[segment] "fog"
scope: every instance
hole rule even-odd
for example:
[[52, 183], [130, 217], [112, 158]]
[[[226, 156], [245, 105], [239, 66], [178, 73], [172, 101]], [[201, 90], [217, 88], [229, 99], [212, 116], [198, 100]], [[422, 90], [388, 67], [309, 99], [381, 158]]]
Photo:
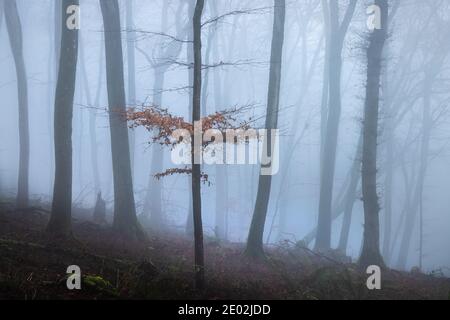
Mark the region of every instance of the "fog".
[[[450, 89], [449, 2], [436, 0], [389, 0], [392, 15], [382, 59], [381, 92], [378, 134], [377, 189], [379, 198], [380, 246], [385, 263], [390, 267], [408, 270], [421, 264], [424, 272], [441, 271], [450, 275], [450, 210], [450, 146], [449, 113]], [[280, 134], [279, 172], [273, 176], [263, 238], [267, 247], [301, 241], [318, 225], [321, 176], [321, 149], [324, 124], [322, 111], [326, 57], [326, 33], [322, 0], [287, 1], [281, 79], [278, 126]], [[266, 114], [272, 37], [273, 1], [207, 0], [203, 14], [202, 39], [203, 75], [202, 94], [202, 117], [219, 111], [246, 106], [241, 119], [257, 119], [254, 127], [263, 128]], [[119, 0], [127, 108], [155, 105], [168, 110], [170, 114], [191, 119], [192, 92], [190, 88], [192, 19], [194, 0], [132, 0], [132, 7]], [[79, 208], [94, 211], [98, 191], [106, 202], [108, 222], [113, 222], [114, 191], [105, 58], [103, 19], [98, 1], [81, 0], [78, 54], [72, 137], [73, 156], [72, 205], [75, 218]], [[54, 110], [58, 70], [57, 28], [55, 22], [55, 0], [18, 0], [17, 5], [22, 27], [28, 98], [30, 142], [29, 185], [30, 205], [48, 207], [52, 200], [55, 175]], [[156, 180], [153, 175], [178, 166], [171, 162], [170, 148], [152, 142], [153, 133], [142, 127], [129, 128], [133, 185], [137, 216], [147, 230], [155, 228], [149, 217], [154, 210], [161, 211], [162, 223], [156, 227], [183, 233], [192, 214], [190, 177], [179, 173]], [[357, 4], [343, 41], [341, 85], [341, 108], [333, 184], [333, 213], [347, 195], [354, 159], [362, 159], [357, 150], [363, 123], [367, 65], [366, 50], [369, 37], [367, 9], [373, 2], [360, 0]], [[203, 229], [206, 237], [217, 237], [217, 209], [225, 205], [224, 236], [227, 241], [246, 243], [255, 205], [260, 167], [251, 165], [202, 165], [202, 171], [208, 174], [208, 182], [201, 185]], [[4, 17], [0, 27], [0, 90], [2, 113], [0, 121], [0, 194], [2, 201], [13, 201], [17, 194], [20, 144], [16, 70]], [[356, 260], [360, 257], [364, 228], [363, 188], [357, 183], [346, 254]], [[338, 248], [343, 222], [343, 212], [332, 223], [331, 248]], [[338, 1], [341, 23], [350, 1]], [[161, 208], [155, 208], [155, 191], [160, 188]], [[155, 81], [159, 73], [164, 73], [162, 88]], [[162, 167], [155, 166], [154, 160], [162, 155]], [[134, 67], [130, 65], [130, 53], [135, 56]], [[391, 220], [390, 231], [387, 227], [386, 213]], [[387, 248], [383, 248], [388, 231], [389, 237]], [[406, 264], [400, 259], [406, 249]], [[409, 240], [405, 230], [413, 230]], [[135, 88], [129, 81], [135, 76]], [[98, 157], [94, 166], [93, 151]], [[314, 241], [306, 242], [312, 249]]]

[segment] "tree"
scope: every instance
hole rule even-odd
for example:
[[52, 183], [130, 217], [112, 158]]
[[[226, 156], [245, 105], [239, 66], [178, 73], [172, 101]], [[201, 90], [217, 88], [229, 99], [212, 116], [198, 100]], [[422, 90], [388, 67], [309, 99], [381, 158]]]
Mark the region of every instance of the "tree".
[[109, 107], [109, 119], [110, 127], [114, 190], [114, 227], [119, 233], [128, 238], [142, 240], [146, 238], [144, 232], [137, 221], [133, 190], [130, 155], [130, 150], [127, 124], [124, 118], [126, 111], [123, 58], [119, 6], [117, 0], [100, 0], [102, 14], [105, 32], [105, 46], [107, 85]]
[[19, 117], [19, 141], [20, 147], [18, 181], [18, 189], [16, 201], [16, 205], [20, 209], [28, 207], [29, 197], [29, 168], [30, 146], [28, 104], [28, 90], [26, 70], [23, 51], [23, 40], [22, 27], [17, 7], [17, 4], [15, 0], [4, 1], [5, 19], [11, 47], [15, 64], [17, 80], [18, 103]]
[[[135, 53], [136, 33], [134, 29], [133, 0], [125, 0], [126, 22], [126, 26], [127, 32], [126, 36], [127, 44], [127, 59], [128, 89], [128, 104], [132, 106], [136, 104], [136, 74]], [[134, 170], [135, 139], [135, 135], [133, 131], [130, 131], [130, 149], [131, 163], [132, 175]]]
[[[195, 139], [191, 139], [192, 157], [192, 195], [195, 251], [195, 280], [196, 288], [200, 290], [204, 288], [204, 260], [203, 237], [202, 215], [201, 206], [201, 168], [199, 156], [200, 150], [196, 150]], [[202, 78], [202, 42], [201, 37], [202, 21], [202, 15], [204, 7], [204, 0], [197, 0], [193, 20], [193, 42], [194, 67], [193, 90], [193, 103], [192, 118], [195, 128], [195, 122], [199, 121], [201, 117], [201, 100]]]
[[362, 140], [362, 133], [360, 136], [355, 156], [352, 164], [350, 181], [345, 198], [345, 203], [344, 214], [338, 248], [341, 252], [345, 254], [347, 249], [349, 235], [351, 224], [353, 209], [357, 195], [357, 191], [358, 185], [361, 179], [361, 166]]
[[[53, 197], [51, 216], [46, 230], [53, 235], [65, 237], [71, 235], [71, 216], [72, 194], [72, 130], [73, 108], [75, 88], [77, 63], [78, 59], [78, 29], [71, 30], [67, 27], [65, 22], [60, 24], [61, 28], [61, 51], [59, 63], [58, 78], [55, 99], [54, 122], [55, 164], [55, 173]], [[63, 0], [61, 8], [61, 17], [66, 17], [66, 11], [69, 6], [79, 6], [79, 0]]]
[[[162, 107], [163, 103], [163, 93], [166, 73], [179, 56], [181, 52], [184, 40], [187, 34], [187, 30], [191, 28], [191, 23], [184, 25], [182, 19], [182, 15], [185, 3], [181, 2], [177, 8], [176, 17], [176, 41], [172, 41], [166, 45], [162, 43], [158, 46], [160, 51], [157, 58], [159, 62], [156, 62], [143, 50], [138, 49], [145, 57], [149, 63], [153, 66], [154, 70], [153, 101], [153, 105]], [[155, 230], [159, 230], [164, 224], [164, 218], [162, 204], [162, 181], [155, 179], [153, 175], [163, 171], [164, 154], [156, 143], [153, 147], [151, 166], [151, 171], [144, 201], [143, 214], [150, 217], [150, 226]], [[167, 29], [169, 2], [164, 3], [162, 18], [162, 31]]]
[[357, 2], [356, 0], [350, 0], [342, 22], [339, 21], [339, 2], [334, 0], [329, 0], [329, 6], [330, 24], [329, 31], [329, 44], [328, 63], [327, 67], [329, 73], [328, 77], [329, 91], [326, 134], [323, 144], [323, 150], [321, 167], [319, 208], [317, 234], [315, 246], [315, 249], [319, 251], [326, 251], [330, 249], [331, 243], [332, 207], [334, 178], [339, 126], [341, 111], [341, 87], [342, 53], [343, 45]]
[[384, 266], [384, 262], [380, 252], [379, 229], [379, 207], [377, 189], [377, 161], [379, 110], [381, 75], [383, 50], [387, 38], [388, 0], [375, 0], [375, 4], [380, 10], [381, 23], [380, 28], [375, 28], [369, 38], [369, 45], [367, 51], [367, 74], [366, 93], [364, 113], [363, 134], [362, 177], [362, 187], [364, 211], [364, 226], [363, 245], [359, 263], [360, 267], [365, 268], [372, 265]]
[[[278, 128], [278, 120], [281, 80], [281, 76], [284, 36], [286, 7], [285, 0], [274, 0], [274, 17], [272, 39], [270, 65], [270, 70], [266, 119], [266, 128], [268, 131], [264, 145], [270, 150], [274, 147], [270, 143], [272, 136], [271, 130]], [[260, 175], [259, 178], [257, 196], [248, 238], [247, 242], [246, 253], [249, 257], [259, 258], [264, 256], [263, 241], [263, 237], [271, 186], [272, 178], [270, 175]]]

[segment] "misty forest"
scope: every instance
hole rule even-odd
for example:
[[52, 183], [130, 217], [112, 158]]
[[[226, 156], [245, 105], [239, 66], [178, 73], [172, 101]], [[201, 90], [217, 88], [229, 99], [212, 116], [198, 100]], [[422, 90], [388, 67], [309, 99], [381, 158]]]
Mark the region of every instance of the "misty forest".
[[[0, 123], [0, 299], [450, 299], [450, 33], [450, 1], [439, 0], [0, 0], [0, 93], [2, 108]], [[81, 291], [70, 287], [68, 278], [74, 271], [81, 273]], [[381, 273], [381, 283], [367, 279], [374, 273]]]

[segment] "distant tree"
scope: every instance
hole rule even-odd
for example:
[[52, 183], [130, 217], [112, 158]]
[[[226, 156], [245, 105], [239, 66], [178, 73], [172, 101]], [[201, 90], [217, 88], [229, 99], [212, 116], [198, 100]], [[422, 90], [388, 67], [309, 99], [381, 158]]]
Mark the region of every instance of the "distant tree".
[[[344, 41], [355, 10], [357, 0], [350, 0], [342, 20], [340, 22], [340, 6], [339, 1], [329, 0], [328, 6], [325, 12], [328, 12], [330, 25], [326, 32], [329, 37], [329, 42], [328, 46], [329, 52], [327, 56], [329, 60], [326, 67], [329, 73], [327, 78], [329, 92], [328, 99], [328, 108], [326, 113], [326, 127], [322, 150], [321, 162], [320, 193], [317, 234], [316, 238], [315, 249], [319, 251], [326, 251], [330, 249], [331, 243], [332, 205], [335, 168], [337, 145], [341, 112], [341, 83], [342, 61], [342, 53]], [[324, 125], [325, 120], [321, 120]]]
[[28, 90], [26, 70], [23, 49], [23, 38], [22, 27], [17, 7], [16, 0], [8, 0], [4, 2], [5, 19], [11, 47], [14, 59], [17, 79], [18, 104], [19, 116], [19, 140], [20, 148], [19, 161], [18, 188], [16, 204], [19, 209], [28, 207], [29, 199], [29, 165], [30, 149], [29, 126], [28, 97]]
[[[268, 135], [264, 138], [271, 142], [271, 130], [278, 128], [278, 120], [281, 80], [281, 75], [284, 37], [285, 23], [286, 4], [285, 0], [274, 0], [274, 16], [271, 51], [270, 68], [265, 129], [268, 129]], [[263, 241], [264, 230], [266, 219], [272, 179], [271, 175], [260, 175], [259, 180], [257, 196], [251, 224], [248, 237], [246, 249], [246, 254], [252, 257], [259, 258], [264, 256]], [[271, 143], [264, 143], [267, 147], [272, 149]]]
[[[201, 150], [196, 150], [195, 139], [191, 139], [192, 157], [192, 189], [193, 211], [194, 234], [195, 250], [195, 280], [196, 288], [200, 290], [204, 288], [204, 260], [203, 237], [202, 212], [201, 205], [201, 167], [199, 158]], [[193, 94], [193, 102], [192, 119], [194, 123], [201, 119], [201, 101], [202, 79], [202, 17], [204, 6], [204, 0], [197, 0], [193, 20], [193, 49], [194, 63]]]
[[120, 15], [118, 1], [116, 0], [100, 0], [101, 9], [102, 13], [105, 33], [105, 46], [107, 85], [109, 107], [109, 116], [113, 170], [114, 192], [114, 228], [121, 234], [126, 237], [139, 240], [147, 238], [137, 219], [134, 198], [130, 156], [130, 149], [127, 124], [124, 118], [124, 114], [126, 110], [124, 76], [124, 68], [122, 47]]
[[367, 49], [367, 75], [365, 105], [364, 111], [363, 134], [362, 175], [362, 187], [364, 211], [364, 226], [363, 245], [359, 263], [360, 267], [365, 268], [371, 265], [377, 265], [384, 268], [384, 262], [380, 252], [379, 207], [377, 189], [377, 156], [379, 124], [380, 88], [381, 80], [383, 50], [387, 38], [388, 18], [388, 0], [375, 0], [375, 5], [380, 8], [381, 20], [380, 28], [375, 28], [370, 35], [369, 40], [369, 45]]
[[[73, 110], [78, 54], [78, 29], [71, 30], [66, 25], [65, 20], [60, 24], [61, 28], [61, 49], [57, 85], [55, 98], [54, 121], [55, 163], [55, 173], [53, 199], [51, 215], [47, 230], [51, 235], [67, 237], [71, 234], [72, 180], [72, 130]], [[61, 17], [67, 17], [66, 11], [68, 7], [79, 4], [79, 0], [63, 0], [61, 8]]]

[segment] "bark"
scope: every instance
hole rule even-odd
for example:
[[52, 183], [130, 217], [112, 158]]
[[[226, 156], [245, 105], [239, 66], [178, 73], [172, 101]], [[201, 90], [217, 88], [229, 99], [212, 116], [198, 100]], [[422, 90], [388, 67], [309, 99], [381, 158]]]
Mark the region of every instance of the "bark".
[[329, 81], [330, 45], [330, 14], [328, 5], [327, 0], [321, 0], [322, 5], [324, 18], [325, 51], [324, 64], [324, 70], [322, 86], [321, 109], [321, 124], [320, 131], [321, 135], [320, 156], [320, 163], [323, 163], [324, 148], [324, 144], [326, 135], [326, 127], [328, 116], [328, 108], [329, 86]]
[[[194, 138], [192, 138], [192, 192], [194, 233], [195, 249], [195, 285], [197, 290], [204, 290], [204, 259], [203, 236], [201, 197], [201, 167], [199, 159], [201, 150], [196, 150], [195, 145]], [[202, 25], [202, 15], [204, 7], [204, 0], [197, 0], [194, 13], [193, 24], [193, 54], [194, 58], [193, 89], [192, 120], [195, 122], [201, 120], [201, 101], [202, 79], [202, 41], [201, 37]]]
[[[193, 208], [193, 202], [192, 193], [188, 192], [188, 211], [186, 223], [186, 229], [185, 231], [187, 236], [194, 236], [194, 224], [192, 208]], [[191, 27], [187, 37], [189, 42], [186, 47], [187, 51], [187, 61], [190, 65], [194, 63], [193, 46], [193, 41], [194, 35]], [[192, 114], [193, 107], [192, 103], [193, 99], [194, 73], [192, 68], [188, 68], [189, 93], [189, 99], [191, 102], [189, 113], [189, 118], [191, 118]], [[189, 22], [193, 26], [193, 19], [195, 11], [194, 1], [188, 1], [188, 14], [190, 19]], [[192, 187], [192, 175], [187, 178], [188, 190]], [[192, 119], [187, 119], [191, 121]]]
[[127, 124], [123, 114], [126, 110], [123, 60], [119, 6], [117, 0], [100, 0], [105, 32], [105, 43], [106, 69], [109, 112], [113, 173], [114, 195], [114, 227], [119, 233], [128, 238], [141, 240], [145, 239], [145, 234], [137, 221], [133, 190], [128, 132]]
[[378, 138], [379, 108], [382, 61], [383, 51], [387, 36], [387, 28], [388, 4], [387, 0], [375, 0], [375, 4], [381, 8], [381, 29], [375, 29], [370, 36], [367, 52], [367, 76], [365, 106], [364, 114], [363, 135], [362, 186], [364, 210], [364, 226], [363, 245], [359, 263], [360, 267], [365, 268], [371, 265], [385, 266], [380, 252], [379, 229], [379, 207], [377, 189], [377, 158]]
[[338, 249], [345, 254], [347, 249], [349, 235], [351, 224], [353, 210], [354, 204], [357, 198], [357, 189], [359, 182], [361, 178], [361, 164], [362, 144], [363, 142], [361, 133], [358, 144], [351, 171], [351, 178], [349, 188], [348, 186], [345, 202], [344, 214]]
[[[60, 22], [61, 30], [61, 51], [58, 70], [58, 78], [55, 98], [54, 121], [55, 165], [55, 172], [53, 198], [51, 215], [47, 230], [51, 235], [66, 237], [71, 235], [71, 217], [72, 195], [72, 131], [73, 111], [78, 55], [78, 29], [71, 30], [67, 28], [65, 22]], [[72, 5], [79, 5], [79, 0], [63, 0], [60, 7], [61, 13], [61, 18], [66, 16], [66, 8]]]
[[[269, 148], [268, 154], [271, 154], [271, 150], [273, 146], [271, 142], [271, 130], [278, 128], [278, 120], [281, 80], [281, 75], [284, 37], [285, 23], [286, 5], [285, 0], [274, 0], [274, 16], [271, 51], [270, 68], [266, 122], [265, 129], [269, 130], [265, 139], [270, 142], [263, 143]], [[264, 257], [263, 240], [264, 230], [266, 219], [272, 179], [271, 175], [260, 175], [258, 186], [257, 196], [248, 238], [246, 250], [246, 254], [251, 257], [257, 258]]]
[[[128, 103], [131, 107], [136, 105], [136, 75], [135, 56], [135, 52], [136, 32], [134, 31], [133, 8], [133, 0], [125, 0], [126, 20], [126, 27], [127, 31], [126, 35], [127, 45], [127, 56], [128, 78]], [[130, 139], [130, 148], [131, 166], [132, 174], [134, 171], [135, 144], [135, 134], [134, 130], [129, 130]]]
[[17, 7], [17, 4], [15, 0], [4, 1], [5, 19], [15, 65], [17, 81], [18, 105], [19, 121], [18, 125], [19, 129], [19, 143], [20, 147], [19, 158], [18, 183], [18, 188], [16, 202], [17, 208], [22, 209], [28, 207], [29, 201], [29, 167], [30, 147], [28, 103], [28, 88], [26, 70], [23, 51], [23, 40], [22, 27]]
[[343, 44], [349, 25], [354, 13], [357, 0], [351, 0], [348, 6], [342, 22], [339, 21], [339, 3], [333, 0], [329, 0], [329, 10], [330, 18], [329, 61], [328, 65], [329, 71], [328, 81], [329, 85], [329, 102], [326, 133], [323, 145], [323, 150], [321, 168], [320, 196], [319, 203], [318, 226], [315, 248], [318, 251], [326, 251], [330, 249], [331, 244], [332, 211], [333, 189], [334, 183], [335, 167], [341, 108], [341, 89], [342, 53]]

